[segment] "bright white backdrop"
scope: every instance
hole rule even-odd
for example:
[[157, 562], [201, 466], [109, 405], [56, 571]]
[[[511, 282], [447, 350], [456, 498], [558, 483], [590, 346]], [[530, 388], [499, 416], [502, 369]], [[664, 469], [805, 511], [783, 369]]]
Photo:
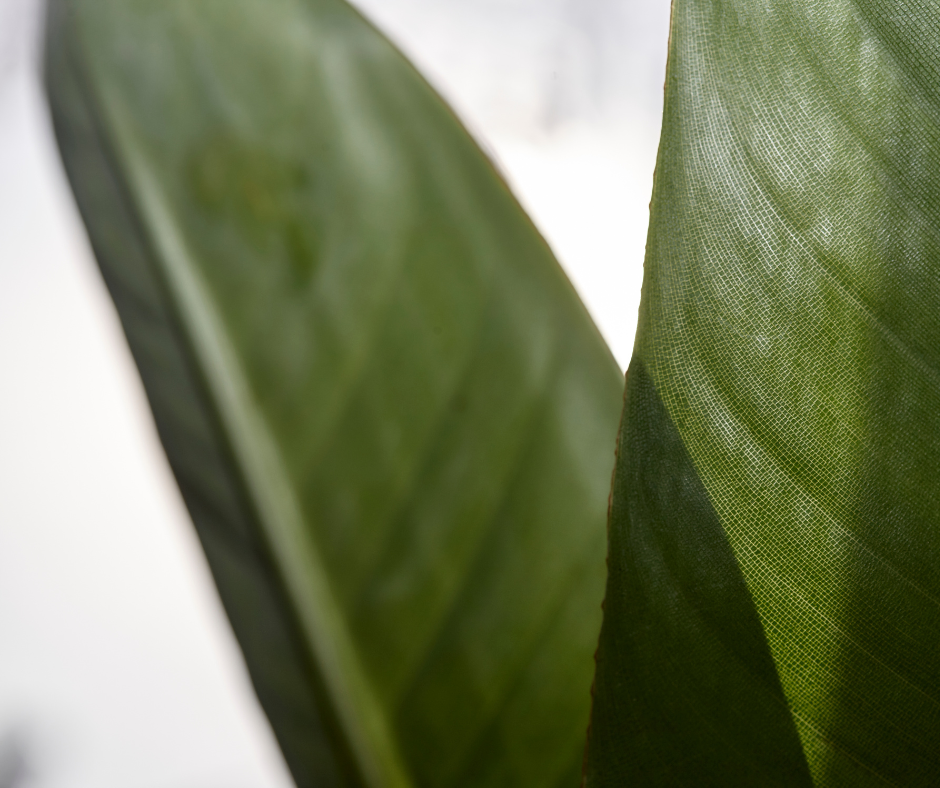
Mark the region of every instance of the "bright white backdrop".
[[[35, 64], [36, 0], [0, 0], [0, 788], [250, 788], [283, 788], [291, 783], [256, 700], [154, 432], [147, 406], [110, 301], [98, 275], [59, 163]], [[502, 170], [562, 262], [623, 367], [632, 349], [660, 114], [668, 21], [668, 0], [358, 0], [358, 6], [391, 36], [453, 105]]]

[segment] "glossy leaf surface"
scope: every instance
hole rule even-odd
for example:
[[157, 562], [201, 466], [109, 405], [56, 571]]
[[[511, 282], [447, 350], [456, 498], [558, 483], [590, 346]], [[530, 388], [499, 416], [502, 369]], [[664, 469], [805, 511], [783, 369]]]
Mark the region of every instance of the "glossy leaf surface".
[[623, 378], [552, 255], [493, 169], [446, 107], [393, 48], [345, 4], [334, 0], [57, 0], [50, 9], [46, 80], [63, 159], [97, 256], [145, 383], [158, 430], [203, 544], [257, 691], [299, 786], [576, 785], [579, 780], [604, 577], [605, 513]]
[[[596, 685], [612, 693], [594, 708], [587, 785], [796, 785], [802, 757], [816, 786], [933, 786], [940, 771], [940, 272], [940, 10], [936, 3], [865, 0], [766, 3], [747, 0], [674, 0], [663, 132], [656, 176], [639, 331], [629, 378], [642, 368], [649, 384], [630, 380], [611, 519], [611, 573]], [[801, 746], [782, 733], [766, 741], [767, 717], [778, 719], [779, 700], [753, 631], [742, 637], [753, 605]], [[708, 569], [684, 553], [707, 536], [716, 555], [714, 519], [736, 562], [709, 560]], [[652, 651], [653, 685], [618, 643]], [[672, 431], [678, 436], [690, 463], [679, 462]], [[658, 694], [640, 709], [635, 702], [653, 687]], [[652, 402], [662, 402], [663, 418], [651, 418]]]

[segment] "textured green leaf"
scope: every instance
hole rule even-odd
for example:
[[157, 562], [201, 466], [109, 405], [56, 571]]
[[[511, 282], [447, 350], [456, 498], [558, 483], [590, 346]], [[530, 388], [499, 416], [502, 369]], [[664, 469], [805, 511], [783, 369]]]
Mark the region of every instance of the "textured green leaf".
[[598, 651], [589, 768], [592, 784], [659, 786], [740, 785], [793, 787], [811, 785], [797, 735], [754, 605], [727, 539], [685, 447], [641, 361], [635, 358], [628, 372], [624, 414], [610, 517], [615, 529], [608, 561], [609, 574], [604, 623]]
[[[750, 628], [749, 603], [736, 577], [742, 574], [815, 786], [935, 785], [940, 771], [940, 297], [940, 6], [934, 2], [855, 0], [674, 0], [663, 131], [655, 184], [640, 323], [630, 375], [648, 375], [649, 384], [630, 381], [610, 530], [611, 565], [588, 761], [588, 785], [797, 785], [780, 767], [801, 760], [788, 735], [762, 740], [780, 700]], [[708, 558], [708, 571], [686, 554], [698, 540], [715, 539], [714, 517], [737, 562]], [[625, 644], [642, 652], [654, 676], [639, 672]], [[672, 429], [679, 436], [692, 465], [676, 459]], [[720, 708], [719, 691], [742, 716], [729, 718]], [[660, 399], [666, 412], [654, 420], [646, 397]], [[650, 478], [653, 466], [678, 479]]]
[[623, 379], [565, 276], [496, 173], [449, 111], [395, 50], [343, 2], [332, 0], [56, 0], [49, 16], [47, 83], [59, 144], [88, 232], [144, 381], [162, 441], [203, 545], [258, 694], [299, 786], [576, 785], [580, 771], [604, 575], [604, 518]]

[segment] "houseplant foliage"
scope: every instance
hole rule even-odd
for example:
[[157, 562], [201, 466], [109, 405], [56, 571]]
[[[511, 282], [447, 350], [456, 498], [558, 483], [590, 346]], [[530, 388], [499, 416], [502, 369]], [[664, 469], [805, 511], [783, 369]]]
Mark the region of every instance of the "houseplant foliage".
[[298, 785], [391, 787], [478, 784], [576, 784], [580, 778], [604, 578], [606, 508], [624, 378], [550, 252], [490, 164], [443, 103], [395, 50], [351, 8], [338, 0], [62, 0], [49, 6], [46, 77], [56, 134], [82, 216], [141, 373], [159, 433], [203, 546], [258, 694]]
[[940, 361], [940, 90], [938, 9], [935, 3], [870, 1], [780, 2], [674, 0], [663, 129], [657, 169], [638, 334], [628, 380], [610, 523], [610, 567], [587, 766], [587, 785], [802, 785], [833, 786], [934, 785], [940, 772]]
[[666, 94], [638, 336], [628, 377], [610, 510], [606, 603], [600, 627], [606, 495], [623, 380], [557, 265], [496, 174], [441, 102], [382, 38], [340, 0], [53, 0], [46, 77], [62, 157], [144, 381], [159, 430], [265, 709], [299, 785], [576, 785], [580, 776], [594, 644], [600, 638], [584, 775], [587, 786], [932, 785], [940, 768], [940, 496], [935, 479], [940, 462], [940, 190], [940, 79], [937, 7], [922, 2], [674, 0]]

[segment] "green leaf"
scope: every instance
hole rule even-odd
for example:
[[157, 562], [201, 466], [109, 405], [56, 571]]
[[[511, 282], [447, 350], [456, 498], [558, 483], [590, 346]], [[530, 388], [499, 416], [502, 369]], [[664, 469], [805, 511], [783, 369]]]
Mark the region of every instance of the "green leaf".
[[604, 576], [605, 512], [623, 378], [553, 256], [493, 169], [446, 107], [396, 51], [348, 6], [335, 0], [56, 0], [50, 9], [46, 80], [60, 148], [88, 233], [141, 373], [163, 444], [204, 547], [257, 692], [299, 786], [576, 785], [580, 771]]
[[793, 787], [811, 785], [797, 735], [754, 605], [720, 522], [685, 447], [640, 359], [634, 359], [628, 372], [624, 414], [611, 510], [612, 533], [605, 615], [598, 652], [589, 761], [590, 784], [658, 786], [725, 785]]
[[[803, 758], [816, 786], [934, 786], [940, 771], [940, 292], [940, 8], [935, 2], [674, 0], [663, 131], [655, 184], [640, 323], [631, 370], [610, 527], [611, 570], [599, 656], [586, 783], [592, 785], [799, 785]], [[779, 718], [784, 699], [801, 746]]]

